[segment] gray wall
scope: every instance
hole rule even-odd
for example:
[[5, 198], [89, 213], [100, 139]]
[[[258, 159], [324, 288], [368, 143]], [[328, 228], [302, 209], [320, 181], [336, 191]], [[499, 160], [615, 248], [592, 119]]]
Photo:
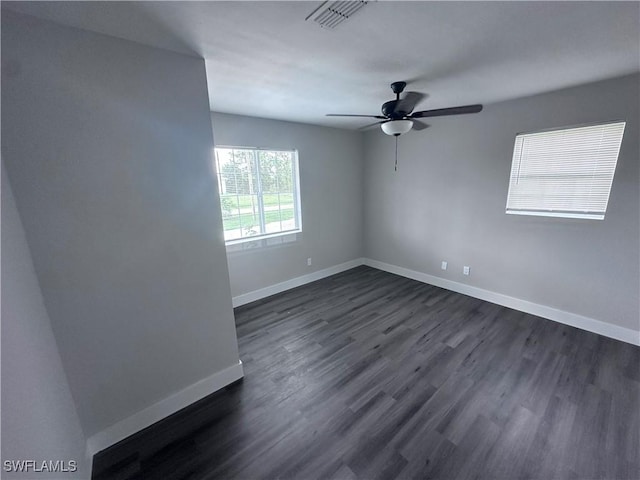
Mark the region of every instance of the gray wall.
[[[358, 258], [362, 252], [362, 170], [363, 148], [362, 133], [309, 125], [225, 114], [213, 113], [212, 120], [216, 144], [225, 145], [297, 149], [299, 157], [300, 183], [303, 231], [294, 242], [240, 251], [229, 252], [228, 256], [232, 295], [236, 296]], [[312, 257], [312, 267], [307, 266], [307, 257]]]
[[[552, 307], [635, 330], [639, 330], [639, 236], [640, 198], [638, 130], [639, 76], [635, 75], [537, 96], [487, 106], [481, 114], [430, 119], [431, 128], [421, 132], [411, 132], [399, 138], [399, 172], [393, 172], [393, 139], [377, 131], [365, 134], [365, 255], [370, 258]], [[505, 215], [505, 207], [514, 141], [516, 133], [541, 129], [617, 119], [626, 120], [627, 125], [605, 221]], [[462, 276], [462, 265], [471, 265], [471, 276]], [[449, 271], [439, 270], [442, 259], [449, 261]]]
[[[13, 195], [3, 165], [1, 190], [2, 210], [2, 262], [1, 266], [2, 322], [2, 353], [1, 358], [2, 380], [2, 461], [31, 459], [39, 462], [51, 460], [76, 461], [80, 469], [74, 474], [47, 475], [51, 478], [90, 478], [89, 466], [85, 461], [85, 440], [61, 361], [30, 256], [21, 222], [16, 209]], [[34, 475], [23, 473], [7, 473], [3, 471], [2, 478], [25, 478]]]
[[2, 19], [2, 152], [46, 306], [84, 432], [87, 437], [197, 381], [237, 363], [238, 353], [216, 183], [211, 167], [212, 139], [204, 61], [122, 40], [3, 12]]

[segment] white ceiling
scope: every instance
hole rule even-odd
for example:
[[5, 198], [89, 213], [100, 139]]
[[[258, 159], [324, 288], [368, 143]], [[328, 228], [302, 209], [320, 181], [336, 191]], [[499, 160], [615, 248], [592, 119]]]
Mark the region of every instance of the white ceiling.
[[2, 7], [66, 24], [206, 58], [211, 109], [215, 111], [357, 129], [368, 119], [325, 118], [326, 113], [378, 114], [382, 103], [393, 98], [389, 83], [400, 80], [409, 81], [409, 89], [429, 94], [416, 110], [476, 103], [486, 104], [640, 71], [640, 2], [417, 2], [385, 1], [371, 2], [334, 30], [326, 30], [305, 19], [321, 2], [317, 1], [269, 2], [2, 2]]

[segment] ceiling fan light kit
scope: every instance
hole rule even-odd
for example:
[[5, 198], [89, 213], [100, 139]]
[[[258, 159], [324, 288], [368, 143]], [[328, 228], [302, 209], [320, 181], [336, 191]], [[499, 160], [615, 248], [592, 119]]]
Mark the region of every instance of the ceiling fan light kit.
[[392, 120], [381, 124], [381, 128], [384, 133], [388, 135], [398, 136], [406, 133], [410, 131], [413, 126], [413, 121], [404, 119], [406, 120]]

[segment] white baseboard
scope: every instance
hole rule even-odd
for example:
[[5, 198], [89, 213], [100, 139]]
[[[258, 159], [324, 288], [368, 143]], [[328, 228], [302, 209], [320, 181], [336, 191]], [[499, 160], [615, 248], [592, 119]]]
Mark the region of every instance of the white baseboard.
[[640, 331], [634, 330], [558, 309], [476, 287], [405, 268], [367, 258], [360, 258], [321, 270], [264, 288], [233, 297], [233, 308], [237, 307], [350, 269], [363, 264], [375, 268], [477, 298], [483, 300], [561, 323], [632, 344], [640, 346]]
[[244, 376], [242, 362], [239, 362], [191, 385], [115, 424], [90, 437], [87, 441], [87, 451], [91, 456], [170, 415], [216, 391], [238, 380]]
[[359, 258], [321, 270], [320, 270], [279, 283], [260, 289], [233, 297], [233, 308], [241, 306], [299, 286], [339, 273], [353, 268], [363, 264], [365, 259]]
[[365, 258], [363, 263], [374, 268], [467, 295], [483, 300], [561, 323], [635, 345], [640, 345], [640, 332], [591, 318], [513, 297], [446, 279], [371, 259]]

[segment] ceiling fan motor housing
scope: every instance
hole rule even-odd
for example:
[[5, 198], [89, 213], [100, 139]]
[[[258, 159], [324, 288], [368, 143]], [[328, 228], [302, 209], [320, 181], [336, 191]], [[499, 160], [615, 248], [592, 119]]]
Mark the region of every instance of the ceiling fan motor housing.
[[396, 109], [396, 106], [399, 100], [390, 100], [392, 101], [385, 102], [382, 106], [382, 114], [386, 117], [393, 120], [401, 119], [408, 115], [411, 112], [400, 109]]

